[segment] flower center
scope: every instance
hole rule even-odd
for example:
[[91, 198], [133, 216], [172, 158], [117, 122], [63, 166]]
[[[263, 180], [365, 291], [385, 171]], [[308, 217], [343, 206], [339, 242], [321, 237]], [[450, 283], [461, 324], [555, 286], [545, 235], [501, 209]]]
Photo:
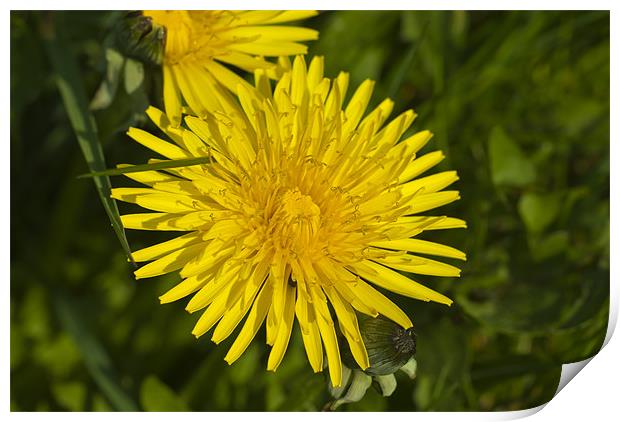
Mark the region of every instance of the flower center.
[[289, 223], [293, 224], [298, 223], [303, 220], [318, 225], [320, 217], [320, 208], [313, 202], [311, 197], [307, 195], [303, 195], [298, 189], [287, 190], [282, 197], [280, 209], [281, 209]]
[[298, 188], [287, 190], [283, 193], [274, 191], [274, 207], [271, 215], [266, 215], [266, 233], [270, 239], [274, 241], [274, 246], [290, 251], [298, 255], [305, 255], [313, 252], [317, 243], [321, 220], [321, 212], [319, 207], [315, 204], [310, 196], [303, 194]]

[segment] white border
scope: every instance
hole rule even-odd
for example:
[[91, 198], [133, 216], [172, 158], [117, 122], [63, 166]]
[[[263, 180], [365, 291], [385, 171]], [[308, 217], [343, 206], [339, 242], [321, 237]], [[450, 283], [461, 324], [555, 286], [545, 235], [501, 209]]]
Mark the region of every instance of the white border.
[[[459, 9], [476, 10], [523, 10], [550, 10], [559, 9], [582, 10], [611, 10], [611, 115], [617, 112], [618, 84], [616, 75], [618, 71], [618, 7], [614, 8], [617, 2], [596, 0], [578, 2], [573, 0], [553, 1], [530, 0], [510, 1], [412, 1], [371, 1], [367, 0], [340, 2], [318, 0], [299, 2], [284, 1], [254, 2], [233, 0], [227, 1], [179, 1], [173, 2], [160, 0], [144, 1], [126, 1], [110, 0], [103, 3], [88, 3], [72, 1], [42, 1], [25, 0], [3, 2], [6, 8], [1, 45], [4, 58], [9, 57], [10, 45], [10, 17], [9, 10], [48, 9], [52, 6], [58, 9], [104, 8], [108, 9], [185, 8], [190, 9], [215, 8], [220, 4], [229, 9], [312, 9], [326, 10], [347, 9], [398, 9], [439, 10]], [[609, 420], [611, 415], [617, 414], [617, 381], [620, 351], [619, 340], [611, 338], [618, 319], [618, 267], [614, 252], [617, 248], [618, 226], [612, 218], [611, 225], [611, 296], [610, 319], [604, 349], [587, 363], [587, 370], [577, 374], [584, 366], [577, 364], [565, 365], [559, 394], [551, 402], [538, 408], [515, 412], [471, 413], [389, 413], [390, 418], [427, 421], [444, 420], [476, 421], [493, 420], [509, 420], [530, 416], [535, 420], [595, 420], [599, 417]], [[9, 361], [10, 325], [10, 282], [4, 282], [5, 290], [1, 300], [0, 330], [1, 358], [0, 407], [2, 414], [9, 414], [10, 369]], [[3, 90], [3, 111], [0, 115], [0, 122], [4, 132], [3, 155], [6, 161], [10, 160], [10, 134], [9, 130], [10, 102], [10, 67], [6, 65], [2, 67], [4, 83]], [[51, 420], [76, 420], [84, 418], [107, 420], [111, 415], [100, 413], [10, 413], [12, 419], [26, 420], [44, 417]], [[358, 420], [369, 420], [383, 416], [370, 413], [357, 414], [336, 412], [321, 414], [322, 418], [331, 419], [354, 418]], [[278, 420], [289, 419], [290, 415], [283, 413], [244, 413], [243, 418]], [[7, 280], [10, 280], [9, 237], [5, 235], [1, 257]], [[164, 421], [177, 416], [166, 413], [152, 414], [141, 413], [128, 415], [119, 413], [118, 417], [146, 418]], [[10, 164], [5, 162], [1, 169], [4, 192], [10, 192]], [[3, 206], [1, 224], [4, 233], [10, 233], [10, 207]], [[618, 210], [618, 194], [615, 183], [611, 184], [611, 210]], [[200, 413], [187, 413], [179, 416], [188, 421], [204, 421], [205, 416]], [[611, 139], [617, 140], [618, 128], [615, 120], [611, 119]], [[317, 417], [312, 413], [297, 413], [294, 417], [303, 420]], [[618, 180], [620, 169], [611, 165], [611, 181]], [[618, 158], [618, 146], [611, 141], [611, 159]], [[566, 385], [576, 374], [575, 380]]]

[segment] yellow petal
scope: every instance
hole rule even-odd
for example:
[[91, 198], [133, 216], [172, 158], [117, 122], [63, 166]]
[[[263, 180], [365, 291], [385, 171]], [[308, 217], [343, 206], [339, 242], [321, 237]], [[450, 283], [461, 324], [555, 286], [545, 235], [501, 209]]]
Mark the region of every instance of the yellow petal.
[[442, 151], [434, 151], [415, 159], [406, 169], [400, 176], [400, 180], [405, 181], [411, 180], [434, 166], [443, 160], [445, 156]]
[[212, 201], [203, 194], [205, 193], [198, 189], [196, 185], [191, 181], [178, 178], [171, 178], [163, 181], [155, 181], [150, 182], [151, 186], [157, 191], [161, 191], [176, 194], [187, 195], [194, 198], [199, 197], [203, 203], [210, 202], [209, 206], [213, 205]]
[[438, 192], [427, 194], [416, 195], [411, 201], [404, 205], [411, 206], [407, 212], [408, 215], [422, 212], [445, 205], [460, 199], [460, 195], [458, 191], [441, 191], [443, 192]]
[[151, 210], [170, 213], [178, 213], [193, 212], [200, 208], [200, 197], [192, 198], [188, 196], [161, 192], [153, 189], [137, 188], [115, 188], [111, 190], [111, 197], [125, 202], [134, 203]]
[[412, 327], [412, 324], [408, 316], [397, 306], [387, 298], [365, 282], [360, 280], [354, 285], [350, 286], [350, 289], [361, 302], [372, 303], [374, 308], [376, 308], [378, 312], [406, 329]]
[[[166, 173], [155, 171], [146, 171], [140, 172], [126, 173], [124, 176], [143, 184], [150, 186], [152, 186], [156, 183], [160, 183], [177, 182], [182, 180], [182, 179]], [[128, 164], [124, 164], [120, 165], [117, 165], [117, 168], [122, 168], [132, 166]]]
[[[196, 211], [184, 214], [176, 220], [175, 224], [179, 227], [182, 227], [188, 229], [208, 229], [207, 233], [210, 233], [218, 224], [222, 224], [224, 222], [218, 220], [230, 217], [231, 213], [230, 211], [222, 210], [215, 210], [210, 210]], [[217, 236], [203, 236], [203, 240], [209, 240], [214, 238]]]
[[298, 55], [307, 54], [307, 47], [306, 45], [294, 42], [272, 41], [273, 42], [266, 41], [262, 42], [258, 41], [255, 41], [243, 44], [233, 44], [229, 45], [229, 49], [243, 53], [262, 56]]
[[318, 316], [316, 319], [319, 329], [321, 337], [325, 346], [329, 369], [330, 379], [334, 387], [340, 386], [342, 381], [342, 364], [334, 324], [329, 312], [325, 300], [320, 297], [324, 295], [318, 291], [320, 288], [316, 286], [308, 285], [310, 291], [312, 296], [315, 312]]
[[179, 126], [181, 122], [181, 102], [179, 90], [175, 79], [174, 72], [171, 65], [164, 64], [163, 69], [163, 85], [164, 107], [167, 115], [168, 115], [173, 126]]
[[434, 230], [443, 229], [462, 228], [466, 228], [467, 226], [466, 222], [461, 219], [450, 217], [418, 216], [409, 216], [407, 217], [402, 217], [398, 219], [399, 223], [409, 224], [417, 226], [423, 226], [423, 230]]
[[146, 111], [146, 113], [154, 124], [157, 126], [172, 139], [179, 145], [182, 141], [182, 136], [185, 129], [181, 127], [173, 127], [171, 122], [169, 118], [160, 110], [152, 106], [149, 106]]
[[244, 294], [239, 299], [226, 313], [214, 331], [212, 341], [218, 344], [229, 336], [246, 314], [252, 305], [256, 296], [262, 287], [267, 273], [266, 265], [255, 269], [250, 280], [246, 284]]
[[239, 283], [240, 282], [229, 283], [227, 287], [219, 293], [215, 299], [203, 313], [196, 324], [192, 332], [192, 334], [198, 338], [207, 332], [220, 320], [231, 303], [235, 301], [240, 295], [242, 289], [238, 289]]
[[180, 299], [185, 297], [201, 288], [206, 284], [208, 280], [203, 277], [194, 276], [187, 278], [180, 283], [175, 286], [159, 297], [160, 303], [163, 304], [172, 302]]
[[253, 72], [259, 69], [266, 69], [270, 68], [275, 67], [275, 64], [266, 61], [260, 58], [251, 56], [251, 55], [233, 51], [229, 51], [225, 54], [219, 55], [215, 58], [219, 61], [227, 63], [235, 66], [248, 72]]
[[211, 100], [203, 101], [203, 97], [209, 98], [209, 95], [199, 95], [206, 90], [197, 83], [203, 79], [198, 73], [207, 71], [194, 64], [181, 63], [175, 67], [175, 73], [177, 82], [183, 97], [196, 116], [205, 117], [208, 110], [214, 111], [214, 102]]
[[231, 29], [222, 34], [224, 38], [229, 39], [239, 38], [241, 39], [246, 38], [251, 42], [255, 42], [262, 43], [267, 42], [290, 41], [301, 41], [314, 40], [318, 39], [318, 31], [309, 28], [289, 26], [262, 26], [243, 26]]
[[268, 360], [267, 370], [274, 371], [277, 369], [282, 360], [287, 348], [292, 330], [294, 318], [296, 289], [293, 287], [287, 284], [286, 288], [284, 309], [281, 321], [280, 320], [278, 331], [271, 351]]
[[269, 24], [279, 23], [290, 22], [309, 18], [318, 15], [318, 12], [314, 10], [285, 10], [273, 16], [267, 18], [263, 23], [271, 23]]
[[229, 288], [231, 282], [239, 275], [234, 271], [230, 271], [216, 276], [212, 279], [194, 295], [185, 308], [188, 312], [192, 313], [204, 308], [213, 302], [227, 287]]
[[394, 106], [394, 102], [389, 99], [385, 99], [370, 113], [363, 119], [359, 125], [360, 129], [364, 127], [368, 124], [374, 123], [375, 125], [374, 131], [377, 131], [380, 127], [390, 115], [392, 111]]
[[362, 340], [357, 318], [354, 310], [349, 304], [345, 302], [338, 292], [332, 287], [325, 287], [324, 290], [333, 306], [338, 320], [341, 331], [344, 335], [348, 343], [354, 358], [361, 369], [366, 370], [370, 365], [369, 360], [365, 345]]
[[404, 276], [398, 273], [372, 261], [365, 260], [361, 262], [349, 265], [348, 268], [355, 273], [366, 279], [374, 284], [399, 294], [410, 297], [426, 301], [432, 301], [449, 305], [452, 305], [452, 300], [443, 295]]
[[[247, 116], [253, 117], [257, 116], [258, 111], [260, 107], [260, 97], [257, 92], [254, 88], [249, 88], [244, 85], [238, 85], [237, 90], [237, 94], [240, 103], [244, 111]], [[251, 118], [249, 123], [252, 123], [256, 130], [256, 123], [255, 125], [256, 118]]]
[[249, 88], [253, 88], [250, 84], [235, 73], [215, 61], [205, 61], [203, 64], [210, 73], [214, 76], [216, 80], [220, 82], [230, 90], [230, 91], [235, 92], [237, 91], [237, 86], [241, 84]]
[[201, 241], [199, 232], [192, 232], [158, 244], [132, 252], [132, 256], [136, 262], [143, 262], [159, 258], [178, 249], [186, 247]]
[[[264, 98], [268, 100], [272, 100], [273, 96], [270, 82], [268, 76], [265, 71], [261, 70], [256, 70], [254, 73], [255, 86], [256, 88]], [[265, 102], [267, 105], [264, 106], [264, 108], [271, 107], [272, 102]]]
[[304, 295], [298, 293], [295, 311], [302, 334], [302, 338], [308, 359], [315, 373], [323, 371], [323, 351], [319, 329], [316, 320], [316, 315], [313, 307], [306, 299]]
[[451, 265], [425, 258], [421, 258], [410, 255], [402, 255], [398, 256], [387, 256], [380, 258], [373, 258], [373, 260], [389, 267], [399, 270], [417, 274], [429, 275], [447, 277], [460, 277], [460, 269]]
[[241, 356], [255, 336], [258, 330], [262, 324], [267, 314], [271, 300], [271, 289], [269, 285], [265, 284], [258, 295], [242, 328], [238, 336], [232, 345], [224, 359], [229, 364], [231, 364]]
[[314, 92], [315, 88], [324, 80], [323, 76], [324, 70], [324, 58], [321, 56], [315, 56], [312, 60], [309, 67], [308, 72], [308, 79], [307, 84], [310, 92]]
[[374, 137], [373, 143], [379, 148], [385, 145], [392, 146], [396, 144], [396, 143], [404, 133], [411, 125], [417, 116], [412, 110], [407, 110], [392, 121]]
[[437, 243], [418, 239], [401, 239], [397, 240], [374, 242], [370, 244], [373, 246], [396, 250], [402, 250], [416, 253], [440, 256], [457, 259], [466, 260], [466, 254], [460, 250]]
[[134, 272], [136, 279], [152, 277], [178, 270], [184, 266], [189, 261], [197, 256], [204, 246], [201, 242], [200, 244], [191, 245], [175, 251], [156, 260], [148, 264], [143, 266]]
[[170, 159], [192, 158], [190, 154], [177, 146], [164, 141], [157, 137], [141, 129], [131, 127], [127, 132], [128, 135], [135, 140], [146, 147]]
[[413, 194], [421, 189], [423, 189], [420, 193], [426, 194], [440, 191], [441, 190], [450, 185], [459, 179], [456, 171], [446, 171], [415, 180], [410, 182], [400, 185], [403, 195], [406, 196]]
[[273, 304], [273, 296], [272, 299], [272, 303], [268, 312], [266, 322], [266, 344], [272, 346], [275, 342], [277, 336], [278, 330], [278, 325], [279, 321], [275, 318], [275, 307]]
[[[215, 239], [208, 246], [203, 249], [202, 253], [193, 260], [187, 263], [179, 274], [183, 277], [189, 277], [211, 269], [216, 266], [221, 266], [223, 260], [232, 258], [232, 253], [234, 250], [234, 246], [223, 247], [223, 241]], [[228, 264], [232, 266], [232, 262]]]
[[290, 97], [293, 104], [297, 106], [302, 106], [307, 96], [307, 70], [305, 61], [302, 56], [297, 56], [294, 61], [291, 76], [291, 88]]
[[426, 145], [433, 135], [430, 131], [425, 130], [415, 134], [411, 136], [399, 143], [390, 150], [389, 156], [399, 157], [408, 155], [415, 154], [425, 145]]
[[254, 10], [250, 11], [243, 11], [239, 13], [235, 17], [238, 25], [247, 25], [259, 23], [264, 24], [269, 23], [280, 18], [283, 11], [271, 10]]
[[121, 216], [121, 222], [126, 229], [154, 230], [169, 231], [188, 231], [188, 229], [184, 227], [180, 227], [175, 224], [182, 215], [183, 214], [158, 213], [141, 213], [139, 214], [128, 214]]
[[376, 318], [378, 314], [373, 302], [360, 300], [351, 290], [351, 286], [359, 282], [359, 278], [343, 268], [340, 263], [331, 263], [330, 260], [324, 259], [316, 263], [316, 269], [322, 279], [332, 281], [334, 287], [344, 298], [348, 302], [358, 311]]
[[358, 124], [365, 112], [373, 92], [375, 84], [374, 81], [368, 79], [363, 81], [354, 93], [345, 110], [346, 121], [345, 126], [346, 130], [352, 130], [357, 127]]

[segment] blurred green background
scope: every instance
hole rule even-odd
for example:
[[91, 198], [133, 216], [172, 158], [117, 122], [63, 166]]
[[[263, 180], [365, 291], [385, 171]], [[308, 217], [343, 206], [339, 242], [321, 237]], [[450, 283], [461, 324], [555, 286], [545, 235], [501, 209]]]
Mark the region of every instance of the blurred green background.
[[[582, 360], [597, 353], [606, 333], [609, 300], [609, 12], [429, 12], [341, 11], [325, 12], [303, 24], [320, 30], [320, 39], [310, 44], [310, 54], [326, 55], [326, 76], [334, 77], [340, 69], [351, 71], [352, 86], [368, 77], [377, 80], [374, 104], [388, 95], [396, 101], [396, 112], [413, 107], [419, 115], [415, 130], [428, 129], [436, 134], [426, 151], [441, 148], [448, 158], [436, 170], [457, 169], [462, 200], [439, 211], [468, 221], [469, 229], [433, 233], [430, 239], [456, 246], [469, 254], [460, 279], [422, 278], [424, 282], [456, 300], [452, 308], [400, 298], [398, 302], [413, 319], [418, 337], [418, 377], [413, 382], [401, 376], [395, 394], [387, 399], [371, 389], [361, 402], [343, 406], [341, 410], [508, 410], [529, 408], [547, 402], [556, 390], [562, 363]], [[55, 53], [78, 60], [80, 74], [72, 82], [83, 88], [90, 101], [106, 74], [116, 93], [109, 86], [99, 93], [99, 109], [93, 112], [108, 168], [119, 162], [142, 163], [149, 154], [123, 134], [129, 125], [146, 125], [142, 111], [148, 101], [161, 107], [160, 78], [157, 69], [125, 65], [107, 49], [106, 35], [120, 14], [107, 12], [11, 12], [11, 410], [318, 410], [328, 401], [325, 376], [311, 373], [297, 331], [277, 374], [265, 371], [268, 350], [261, 333], [243, 357], [230, 368], [222, 359], [232, 339], [216, 348], [207, 335], [197, 341], [190, 333], [197, 316], [186, 314], [183, 302], [160, 306], [157, 297], [177, 281], [174, 275], [136, 282], [91, 180], [75, 178], [88, 171], [58, 89], [55, 74], [63, 64], [50, 61]], [[130, 245], [135, 250], [161, 239], [161, 233], [127, 232]], [[45, 41], [50, 28], [57, 31], [55, 45]], [[122, 187], [126, 181], [116, 176], [111, 184]]]

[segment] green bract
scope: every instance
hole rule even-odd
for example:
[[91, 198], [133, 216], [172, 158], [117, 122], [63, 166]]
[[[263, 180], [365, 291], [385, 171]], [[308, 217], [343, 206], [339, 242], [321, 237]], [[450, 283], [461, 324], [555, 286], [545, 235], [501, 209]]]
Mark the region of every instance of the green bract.
[[[368, 375], [386, 375], [393, 374], [409, 361], [416, 353], [416, 336], [413, 329], [404, 329], [390, 320], [381, 316], [374, 318], [361, 314], [358, 316], [360, 331], [369, 357], [370, 365], [365, 371]], [[340, 345], [344, 364], [355, 369], [357, 366], [346, 341], [341, 337]]]
[[166, 35], [166, 31], [164, 27], [153, 22], [150, 17], [143, 16], [141, 12], [130, 12], [118, 22], [116, 31], [114, 31], [118, 48], [127, 56], [134, 58], [146, 63], [157, 65], [162, 64], [164, 52]]

